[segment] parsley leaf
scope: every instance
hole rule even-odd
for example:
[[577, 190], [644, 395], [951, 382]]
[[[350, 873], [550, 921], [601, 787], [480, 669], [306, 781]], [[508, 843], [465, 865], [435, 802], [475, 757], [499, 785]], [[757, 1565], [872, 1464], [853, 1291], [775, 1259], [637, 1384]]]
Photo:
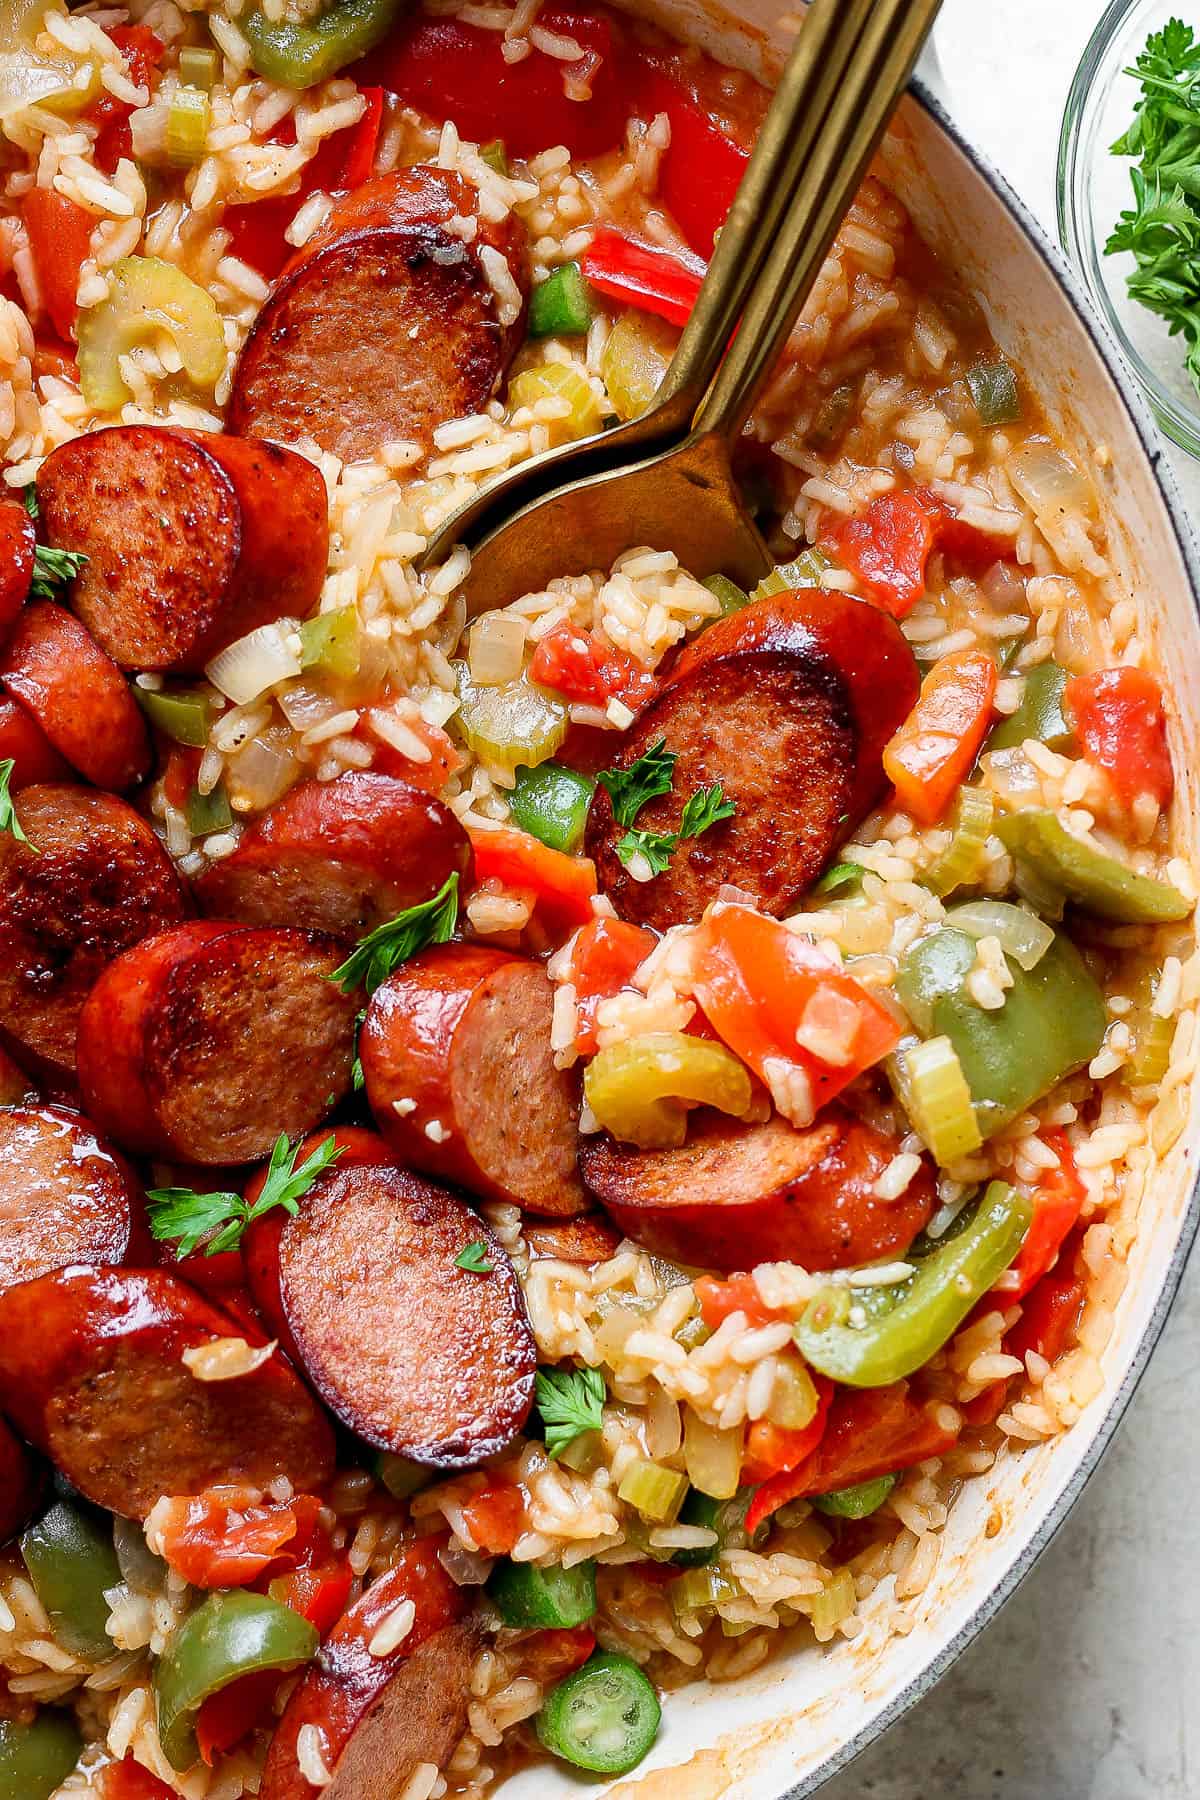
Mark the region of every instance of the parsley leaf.
[[602, 1408], [607, 1395], [604, 1379], [597, 1369], [582, 1368], [577, 1370], [538, 1369], [535, 1379], [536, 1405], [546, 1426], [545, 1441], [548, 1454], [555, 1459], [578, 1436], [588, 1431], [601, 1429], [602, 1423]]
[[735, 806], [724, 794], [722, 786], [718, 781], [691, 793], [682, 811], [679, 835], [681, 839], [697, 837], [714, 825], [734, 815]]
[[814, 885], [814, 892], [823, 893], [830, 893], [860, 882], [866, 871], [863, 866], [851, 861], [844, 861], [831, 866]]
[[651, 800], [671, 791], [677, 755], [665, 749], [665, 738], [660, 738], [626, 770], [608, 770], [599, 772], [597, 779], [610, 796], [615, 823], [623, 827], [631, 827], [641, 809]]
[[488, 1257], [486, 1244], [481, 1240], [476, 1240], [467, 1244], [454, 1259], [455, 1266], [468, 1272], [483, 1275], [493, 1271], [494, 1265]]
[[37, 599], [54, 599], [59, 588], [76, 576], [89, 559], [85, 553], [64, 550], [38, 544], [36, 548], [30, 597]]
[[399, 966], [427, 946], [448, 941], [453, 934], [457, 920], [459, 875], [455, 871], [432, 899], [407, 909], [369, 933], [330, 978], [348, 994], [361, 985], [369, 995]]
[[40, 515], [40, 510], [35, 482], [29, 482], [23, 490], [23, 503], [30, 518], [36, 521]]
[[149, 1190], [146, 1195], [151, 1233], [158, 1240], [178, 1240], [176, 1254], [178, 1261], [192, 1254], [203, 1244], [205, 1255], [214, 1255], [238, 1246], [247, 1225], [278, 1205], [294, 1216], [298, 1211], [298, 1201], [310, 1189], [318, 1176], [341, 1156], [342, 1150], [331, 1132], [298, 1168], [295, 1163], [301, 1144], [291, 1145], [283, 1132], [273, 1146], [264, 1187], [252, 1205], [234, 1191], [215, 1191], [204, 1195], [183, 1187]]
[[14, 759], [8, 758], [0, 761], [0, 832], [8, 832], [17, 842], [28, 845], [33, 849], [16, 813], [9, 787], [14, 768]]
[[637, 858], [644, 859], [654, 877], [667, 870], [673, 854], [683, 840], [698, 836], [720, 821], [733, 816], [735, 805], [725, 797], [720, 782], [696, 790], [684, 804], [678, 832], [654, 832], [628, 829], [614, 847], [619, 860], [629, 869]]

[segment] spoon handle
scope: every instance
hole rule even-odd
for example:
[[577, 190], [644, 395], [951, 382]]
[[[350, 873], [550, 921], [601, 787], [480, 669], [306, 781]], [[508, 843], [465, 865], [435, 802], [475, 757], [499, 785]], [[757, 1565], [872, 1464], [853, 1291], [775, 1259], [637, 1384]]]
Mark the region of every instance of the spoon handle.
[[740, 432], [812, 288], [828, 250], [884, 132], [940, 6], [942, 0], [877, 0], [837, 96], [822, 121], [816, 141], [743, 313], [741, 325], [695, 420], [696, 433], [720, 435], [732, 443]]
[[701, 290], [655, 401], [642, 422], [656, 438], [671, 430], [686, 431], [712, 380], [775, 241], [831, 106], [836, 100], [875, 0], [813, 0], [760, 130], [754, 150], [716, 244]]

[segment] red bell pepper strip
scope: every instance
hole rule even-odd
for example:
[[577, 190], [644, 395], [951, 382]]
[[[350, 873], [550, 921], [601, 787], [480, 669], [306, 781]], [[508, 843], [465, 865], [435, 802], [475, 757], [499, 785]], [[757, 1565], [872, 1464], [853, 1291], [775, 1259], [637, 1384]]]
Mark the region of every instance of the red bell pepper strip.
[[529, 678], [575, 702], [603, 707], [615, 697], [635, 711], [658, 690], [657, 678], [630, 654], [608, 643], [602, 636], [564, 623], [540, 638], [529, 668]]
[[694, 1286], [702, 1320], [709, 1330], [715, 1332], [724, 1321], [735, 1312], [743, 1312], [750, 1327], [758, 1327], [773, 1323], [788, 1315], [765, 1305], [752, 1274], [736, 1274], [728, 1279], [702, 1275], [695, 1281]]
[[[95, 163], [104, 173], [112, 175], [122, 157], [132, 159], [132, 139], [129, 121], [133, 108], [104, 89], [83, 116], [98, 127], [93, 153]], [[113, 27], [107, 34], [121, 51], [130, 78], [139, 86], [148, 86], [165, 52], [165, 44], [147, 26], [135, 25]]]
[[[534, 48], [519, 62], [505, 61], [503, 34], [448, 18], [427, 18], [418, 13], [360, 62], [343, 71], [359, 82], [377, 84], [440, 123], [452, 118], [464, 138], [483, 144], [500, 137], [510, 155], [524, 159], [562, 143], [576, 159], [589, 159], [621, 146], [631, 105], [618, 54], [625, 31], [609, 12], [551, 5], [538, 15], [539, 28], [579, 43], [584, 54], [579, 62], [565, 62]], [[590, 90], [590, 98], [571, 99], [566, 88], [575, 79]]]
[[687, 323], [699, 292], [707, 266], [699, 257], [642, 243], [608, 227], [597, 230], [582, 260], [581, 269], [589, 284], [606, 297], [657, 315], [679, 326]]
[[1055, 1265], [1030, 1292], [1024, 1303], [1021, 1317], [1006, 1335], [1004, 1345], [1006, 1352], [1023, 1361], [1030, 1349], [1052, 1364], [1063, 1354], [1080, 1317], [1086, 1292], [1086, 1281], [1078, 1266], [1084, 1228], [1078, 1225], [1065, 1242]]
[[763, 1484], [747, 1511], [746, 1526], [749, 1532], [776, 1507], [771, 1502], [773, 1483], [784, 1481], [810, 1459], [823, 1440], [835, 1391], [834, 1383], [814, 1372], [811, 1377], [817, 1394], [817, 1408], [808, 1425], [797, 1429], [783, 1428], [763, 1419], [753, 1422], [748, 1429], [741, 1471], [742, 1482]]
[[121, 1762], [108, 1764], [98, 1771], [93, 1778], [97, 1792], [103, 1800], [175, 1800], [175, 1791], [131, 1756], [126, 1756]]
[[35, 186], [23, 199], [22, 212], [44, 307], [60, 339], [73, 339], [77, 313], [76, 298], [81, 266], [89, 255], [92, 232], [99, 220], [68, 197], [48, 188]]
[[934, 824], [943, 816], [954, 795], [971, 770], [991, 720], [998, 673], [992, 657], [978, 650], [960, 650], [941, 657], [925, 676], [915, 708], [883, 750], [884, 769], [894, 785], [900, 806], [924, 826]]
[[717, 230], [723, 225], [749, 158], [749, 150], [732, 140], [715, 121], [699, 97], [661, 67], [645, 62], [633, 81], [639, 114], [646, 120], [665, 112], [670, 124], [670, 145], [660, 158], [657, 195], [693, 250], [705, 258], [711, 254]]
[[193, 1585], [206, 1588], [228, 1588], [249, 1584], [262, 1574], [297, 1533], [297, 1515], [293, 1507], [270, 1504], [235, 1506], [223, 1497], [202, 1495], [170, 1499], [160, 1519], [159, 1532], [162, 1554], [169, 1565]]
[[996, 1290], [996, 1301], [1003, 1306], [1008, 1306], [1025, 1298], [1054, 1264], [1068, 1235], [1077, 1222], [1086, 1194], [1086, 1188], [1078, 1173], [1068, 1139], [1062, 1131], [1044, 1132], [1044, 1141], [1059, 1155], [1059, 1167], [1044, 1173], [1033, 1196], [1033, 1212], [1028, 1232], [1007, 1275], [1018, 1279], [1011, 1282], [1002, 1277], [1002, 1286]]
[[195, 1732], [201, 1760], [211, 1769], [219, 1756], [232, 1749], [271, 1713], [274, 1696], [282, 1678], [278, 1670], [265, 1669], [242, 1675], [210, 1695], [203, 1701], [196, 1718]]
[[1064, 690], [1065, 706], [1089, 761], [1105, 771], [1122, 803], [1129, 807], [1144, 793], [1149, 793], [1161, 808], [1169, 802], [1175, 785], [1167, 740], [1161, 688], [1155, 678], [1139, 668], [1123, 667], [1069, 679]]
[[598, 1047], [596, 1035], [596, 1013], [601, 1001], [615, 996], [628, 986], [633, 973], [654, 947], [657, 940], [652, 932], [628, 922], [605, 917], [594, 917], [582, 927], [572, 947], [571, 980], [576, 992], [576, 1050], [580, 1056], [593, 1055]]
[[335, 1559], [328, 1562], [298, 1568], [271, 1579], [267, 1589], [269, 1597], [297, 1612], [315, 1626], [323, 1638], [341, 1616], [347, 1603], [353, 1581], [353, 1571], [346, 1559]]
[[561, 940], [577, 927], [593, 918], [591, 900], [598, 890], [594, 864], [587, 858], [570, 856], [553, 849], [530, 834], [509, 826], [493, 830], [470, 832], [476, 877], [480, 884], [492, 876], [511, 888], [534, 893], [536, 908], [547, 931]]
[[349, 191], [360, 185], [371, 177], [381, 129], [383, 110], [383, 88], [378, 86], [369, 86], [359, 89], [366, 102], [366, 109], [357, 124], [352, 128], [349, 147], [343, 168], [342, 185]]

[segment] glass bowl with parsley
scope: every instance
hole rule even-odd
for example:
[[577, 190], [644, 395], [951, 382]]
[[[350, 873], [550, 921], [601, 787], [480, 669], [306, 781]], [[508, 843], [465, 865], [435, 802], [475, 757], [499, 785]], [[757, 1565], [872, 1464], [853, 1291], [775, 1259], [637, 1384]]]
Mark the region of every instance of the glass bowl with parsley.
[[1058, 210], [1060, 238], [1130, 362], [1165, 433], [1193, 455], [1200, 456], [1200, 0], [1110, 0], [1087, 46], [1068, 95], [1059, 145]]

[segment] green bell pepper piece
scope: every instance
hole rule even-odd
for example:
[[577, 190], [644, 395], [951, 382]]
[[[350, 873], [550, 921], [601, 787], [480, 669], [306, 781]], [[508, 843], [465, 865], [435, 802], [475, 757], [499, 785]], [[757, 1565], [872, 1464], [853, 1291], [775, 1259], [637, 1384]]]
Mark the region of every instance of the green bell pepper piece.
[[597, 1609], [595, 1563], [589, 1560], [567, 1568], [552, 1566], [543, 1568], [527, 1563], [515, 1563], [506, 1558], [498, 1561], [487, 1583], [487, 1592], [507, 1627], [521, 1629], [543, 1628], [566, 1629], [578, 1627], [592, 1618]]
[[330, 612], [322, 613], [302, 623], [299, 629], [301, 644], [301, 665], [303, 669], [315, 668], [338, 679], [350, 679], [358, 674], [360, 663], [360, 643], [357, 607], [350, 605]]
[[132, 687], [133, 694], [151, 724], [174, 741], [190, 747], [202, 748], [207, 744], [212, 722], [217, 710], [214, 695], [186, 690], [169, 691], [145, 689], [135, 682]]
[[1052, 811], [1019, 812], [998, 818], [993, 829], [1019, 864], [1026, 864], [1038, 881], [1043, 882], [1088, 913], [1123, 924], [1153, 924], [1182, 920], [1192, 912], [1192, 903], [1172, 885], [1137, 873], [1095, 845], [1081, 840], [1070, 833]]
[[76, 1722], [69, 1713], [56, 1710], [43, 1710], [29, 1723], [0, 1719], [0, 1800], [48, 1800], [75, 1767], [82, 1748], [82, 1737]]
[[22, 1534], [19, 1545], [37, 1596], [49, 1617], [55, 1639], [74, 1654], [92, 1661], [103, 1661], [114, 1654], [116, 1647], [105, 1628], [110, 1609], [103, 1592], [121, 1584], [122, 1578], [109, 1520], [65, 1499], [55, 1504]]
[[1066, 670], [1052, 660], [1036, 665], [1025, 677], [1021, 701], [1016, 711], [998, 722], [987, 739], [985, 753], [1020, 747], [1028, 738], [1036, 739], [1056, 751], [1064, 750], [1073, 742], [1074, 732], [1063, 711], [1063, 693], [1069, 677]]
[[505, 179], [509, 178], [511, 171], [504, 140], [500, 138], [495, 138], [481, 145], [479, 151], [480, 159], [489, 167]]
[[1019, 389], [1015, 370], [1003, 358], [997, 357], [989, 361], [981, 361], [969, 368], [965, 378], [981, 424], [989, 428], [1020, 420], [1022, 409]]
[[716, 574], [705, 579], [702, 584], [720, 603], [721, 617], [727, 617], [749, 604], [749, 594], [725, 575]]
[[922, 1036], [948, 1036], [955, 1050], [972, 1097], [981, 1135], [989, 1137], [1097, 1054], [1108, 1023], [1103, 995], [1073, 944], [1060, 932], [1032, 970], [1025, 971], [1006, 957], [1012, 980], [1002, 1007], [993, 1011], [979, 1007], [969, 996], [964, 983], [976, 960], [976, 940], [949, 926], [916, 943], [904, 958], [897, 979], [898, 994]]
[[186, 815], [188, 827], [193, 836], [205, 836], [228, 830], [233, 822], [233, 815], [223, 783], [219, 782], [208, 794], [201, 793], [198, 787], [194, 786], [189, 791], [186, 806]]
[[1032, 1200], [1002, 1181], [991, 1182], [967, 1227], [927, 1255], [907, 1281], [888, 1290], [856, 1289], [854, 1298], [865, 1314], [863, 1324], [826, 1322], [831, 1311], [820, 1293], [806, 1308], [794, 1330], [796, 1344], [810, 1366], [832, 1379], [854, 1387], [883, 1387], [915, 1373], [946, 1343], [982, 1295], [987, 1292], [1013, 1260], [1028, 1229], [1032, 1213]]
[[299, 1614], [268, 1597], [241, 1590], [213, 1592], [174, 1634], [157, 1664], [153, 1678], [160, 1743], [173, 1768], [183, 1772], [197, 1760], [198, 1750], [194, 1730], [196, 1716], [204, 1700], [244, 1674], [267, 1669], [289, 1670], [311, 1659], [320, 1644], [318, 1630]]
[[811, 1504], [818, 1510], [829, 1516], [858, 1520], [868, 1517], [884, 1503], [899, 1478], [894, 1474], [886, 1474], [875, 1479], [824, 1494], [812, 1497]]
[[587, 331], [593, 316], [594, 309], [588, 285], [577, 262], [569, 261], [559, 266], [532, 290], [528, 318], [528, 335], [533, 338], [579, 335]]
[[521, 828], [552, 848], [570, 854], [575, 853], [582, 844], [587, 814], [595, 784], [591, 779], [557, 763], [545, 762], [534, 767], [522, 766], [517, 769], [514, 787], [508, 795], [511, 814]]
[[258, 7], [250, 7], [237, 21], [249, 45], [251, 64], [258, 75], [288, 87], [306, 89], [331, 76], [383, 40], [401, 9], [402, 0], [335, 0], [310, 23], [300, 24], [268, 20]]

